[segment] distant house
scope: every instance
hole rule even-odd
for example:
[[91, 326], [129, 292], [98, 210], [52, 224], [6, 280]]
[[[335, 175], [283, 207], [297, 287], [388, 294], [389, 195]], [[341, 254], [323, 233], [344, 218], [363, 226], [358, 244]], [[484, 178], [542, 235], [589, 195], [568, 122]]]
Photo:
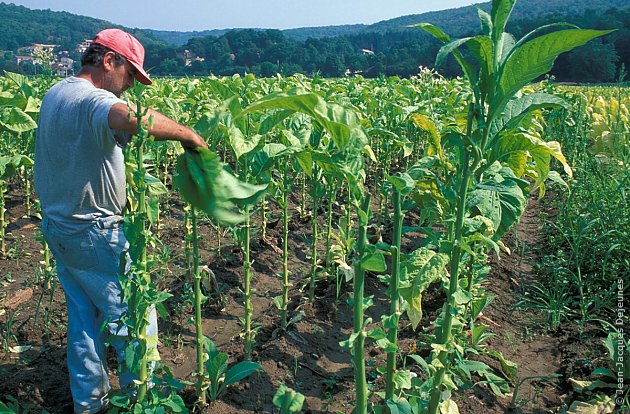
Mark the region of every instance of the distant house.
[[83, 54], [91, 44], [92, 42], [92, 40], [90, 39], [86, 39], [78, 45], [76, 49], [77, 52], [81, 54]]
[[200, 62], [205, 61], [205, 58], [204, 58], [197, 56], [194, 58], [192, 58], [192, 54], [191, 54], [190, 50], [186, 49], [184, 52], [185, 66], [187, 67], [191, 66], [193, 62]]
[[375, 54], [372, 50], [368, 49], [362, 49], [363, 54], [366, 55], [373, 55]]
[[21, 55], [27, 55], [32, 56], [36, 52], [40, 51], [44, 51], [50, 53], [52, 53], [56, 47], [59, 47], [59, 45], [49, 44], [33, 44], [28, 46], [22, 47], [17, 50], [17, 53]]
[[56, 75], [65, 77], [69, 75], [73, 74], [73, 68], [74, 60], [65, 56], [60, 58], [58, 62], [53, 63], [51, 67]]
[[34, 63], [34, 57], [29, 55], [16, 55], [15, 58], [16, 62], [18, 65], [23, 62], [29, 62]]

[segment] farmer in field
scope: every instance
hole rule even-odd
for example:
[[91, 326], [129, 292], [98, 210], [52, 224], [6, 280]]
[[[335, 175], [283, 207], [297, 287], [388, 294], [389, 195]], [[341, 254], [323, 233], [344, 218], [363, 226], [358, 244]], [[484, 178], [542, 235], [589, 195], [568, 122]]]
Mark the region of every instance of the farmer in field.
[[[106, 393], [109, 389], [105, 356], [106, 331], [119, 337], [126, 335], [126, 328], [120, 329], [118, 321], [126, 306], [121, 300], [121, 288], [118, 278], [121, 254], [127, 250], [128, 244], [123, 233], [121, 214], [126, 202], [125, 168], [122, 149], [137, 130], [137, 120], [120, 95], [137, 80], [147, 86], [152, 83], [143, 67], [144, 49], [140, 42], [128, 33], [117, 29], [108, 29], [100, 32], [82, 57], [82, 67], [77, 75], [60, 81], [49, 90], [42, 102], [35, 148], [35, 188], [40, 200], [43, 214], [42, 231], [56, 259], [57, 273], [66, 295], [68, 318], [68, 339], [67, 360], [75, 413], [96, 414], [107, 407]], [[175, 140], [188, 148], [207, 147], [203, 139], [193, 131], [150, 109], [146, 117], [153, 116], [153, 124], [148, 131], [158, 140]], [[147, 330], [147, 335], [157, 334], [157, 322], [153, 310], [151, 326]], [[121, 387], [130, 383], [133, 378], [130, 373], [122, 374]], [[122, 345], [122, 340], [113, 339], [111, 343]]]

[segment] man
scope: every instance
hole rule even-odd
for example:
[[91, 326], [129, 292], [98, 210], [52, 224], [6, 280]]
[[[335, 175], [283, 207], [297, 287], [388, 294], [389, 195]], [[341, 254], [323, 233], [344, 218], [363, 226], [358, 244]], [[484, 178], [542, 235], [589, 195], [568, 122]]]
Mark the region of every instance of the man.
[[[126, 308], [120, 297], [121, 289], [118, 279], [120, 256], [129, 247], [121, 226], [121, 214], [126, 202], [125, 170], [122, 149], [137, 130], [138, 121], [120, 95], [133, 84], [134, 78], [147, 86], [152, 83], [143, 67], [144, 49], [138, 40], [122, 30], [108, 29], [100, 32], [82, 57], [82, 68], [76, 76], [65, 79], [53, 86], [44, 97], [40, 111], [35, 150], [35, 190], [39, 197], [43, 214], [42, 231], [56, 259], [58, 277], [65, 293], [68, 313], [68, 366], [75, 413], [90, 414], [99, 412], [107, 407], [106, 393], [109, 389], [105, 356], [105, 333], [101, 327], [106, 322], [111, 334], [119, 334], [117, 321]], [[186, 148], [207, 147], [203, 139], [193, 131], [150, 109], [143, 122], [153, 115], [153, 123], [148, 132], [158, 140], [176, 140]], [[157, 334], [157, 324], [154, 317], [147, 334]], [[121, 379], [121, 387], [133, 379], [130, 375]]]

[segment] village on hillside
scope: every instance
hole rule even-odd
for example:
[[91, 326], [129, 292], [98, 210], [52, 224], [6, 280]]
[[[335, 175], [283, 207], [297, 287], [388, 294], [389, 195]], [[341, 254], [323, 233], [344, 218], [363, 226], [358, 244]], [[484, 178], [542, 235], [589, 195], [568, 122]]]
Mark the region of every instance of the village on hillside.
[[[18, 48], [17, 51], [0, 51], [0, 58], [7, 60], [13, 60], [18, 67], [25, 64], [32, 64], [37, 74], [37, 69], [43, 65], [52, 70], [52, 73], [58, 76], [66, 76], [73, 75], [75, 71], [75, 60], [71, 58], [71, 52], [67, 50], [56, 50], [61, 45], [51, 44], [47, 44], [35, 43], [30, 45]], [[75, 47], [75, 54], [81, 54], [87, 49], [93, 40], [85, 40]]]
[[[91, 39], [87, 39], [78, 44], [73, 52], [66, 50], [57, 50], [61, 45], [35, 43], [30, 45], [18, 48], [17, 51], [0, 51], [0, 59], [8, 60], [12, 60], [18, 67], [26, 63], [32, 65], [36, 75], [38, 72], [38, 67], [44, 66], [50, 69], [54, 75], [64, 77], [73, 75], [79, 68], [79, 64], [75, 65], [75, 60], [70, 56], [81, 56], [93, 41]], [[198, 56], [193, 56], [189, 50], [184, 50], [184, 66], [189, 67], [195, 62], [202, 62], [206, 60]]]

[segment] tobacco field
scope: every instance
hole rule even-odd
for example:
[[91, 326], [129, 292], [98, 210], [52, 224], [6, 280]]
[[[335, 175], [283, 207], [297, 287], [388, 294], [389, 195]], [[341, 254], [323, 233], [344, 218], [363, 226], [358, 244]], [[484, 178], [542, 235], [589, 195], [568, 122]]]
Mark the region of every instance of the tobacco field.
[[[623, 83], [607, 86], [563, 86], [543, 77], [558, 55], [610, 31], [581, 29], [557, 24], [516, 40], [504, 30], [513, 2], [496, 0], [491, 14], [480, 11], [481, 34], [456, 40], [429, 24], [417, 25], [444, 43], [435, 64], [452, 57], [461, 65], [465, 77], [450, 80], [425, 67], [412, 79], [350, 77], [334, 79], [304, 76], [257, 78], [251, 75], [218, 78], [156, 79], [150, 88], [139, 84], [124, 94], [143, 117], [143, 108], [154, 108], [201, 134], [211, 151], [184, 151], [179, 144], [154, 141], [142, 128], [126, 148], [128, 196], [124, 227], [130, 246], [131, 268], [119, 276], [130, 309], [124, 320], [130, 328], [126, 361], [109, 358], [109, 373], [113, 386], [109, 412], [295, 413], [599, 413], [629, 410], [630, 363], [625, 306], [630, 278], [629, 119], [630, 90]], [[58, 79], [4, 73], [0, 87], [0, 413], [71, 413], [72, 407], [66, 361], [66, 322], [64, 294], [56, 279], [54, 259], [41, 236], [38, 200], [32, 189], [35, 133], [42, 96]], [[138, 375], [134, 397], [117, 389], [118, 373], [123, 365]], [[159, 315], [159, 336], [146, 337], [147, 313], [155, 307]]]

